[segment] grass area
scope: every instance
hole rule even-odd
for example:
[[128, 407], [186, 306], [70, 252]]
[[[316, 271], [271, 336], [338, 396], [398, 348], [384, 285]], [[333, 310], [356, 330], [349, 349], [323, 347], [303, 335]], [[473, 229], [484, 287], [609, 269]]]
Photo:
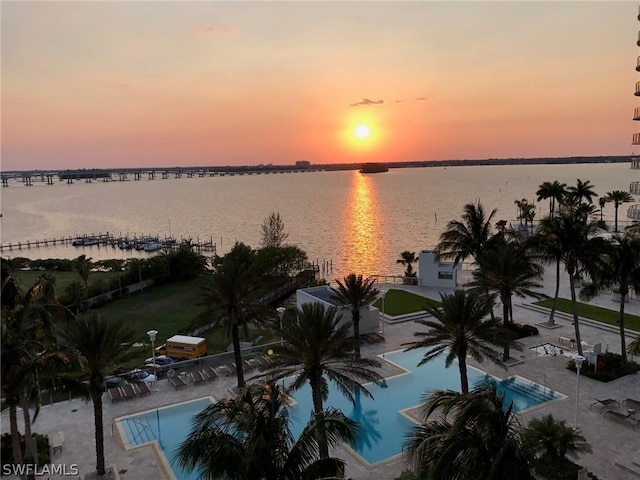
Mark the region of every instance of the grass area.
[[[394, 289], [390, 289], [385, 296], [384, 309], [384, 313], [388, 315], [394, 316], [413, 313], [425, 310], [425, 305], [438, 306], [441, 302], [430, 299], [402, 290]], [[382, 311], [382, 299], [378, 299], [373, 305]]]
[[[148, 290], [141, 294], [119, 299], [96, 310], [98, 314], [108, 319], [124, 318], [135, 333], [132, 342], [139, 342], [144, 345], [138, 352], [134, 351], [124, 366], [133, 366], [140, 365], [144, 359], [151, 356], [151, 346], [146, 332], [151, 329], [157, 330], [158, 334], [155, 344], [160, 345], [168, 338], [176, 334], [185, 333], [186, 328], [194, 318], [204, 312], [205, 306], [201, 304], [203, 300], [203, 288], [207, 279], [203, 277], [190, 281], [161, 285]], [[225, 351], [227, 347], [231, 342], [223, 329], [215, 329], [206, 335], [209, 354]], [[269, 329], [250, 328], [249, 338], [243, 338], [241, 329], [241, 341], [247, 341], [252, 340], [259, 336], [263, 337], [261, 343], [278, 340]]]
[[[609, 309], [584, 303], [578, 302], [577, 306], [578, 314], [581, 317], [597, 321], [611, 325], [616, 326], [619, 318], [619, 311]], [[640, 331], [640, 316], [631, 314], [625, 312], [624, 322], [625, 328], [635, 331]], [[558, 298], [557, 311], [569, 314], [572, 314], [572, 307], [570, 299]], [[546, 308], [551, 308], [553, 303], [553, 298], [534, 302], [534, 304]]]
[[[38, 271], [33, 271], [17, 270], [12, 272], [15, 277], [21, 284], [25, 290], [29, 289], [34, 283], [38, 277], [45, 273], [52, 275], [55, 279], [55, 287], [58, 295], [62, 294], [70, 283], [77, 281], [84, 283], [79, 274], [75, 272]], [[88, 278], [88, 282], [89, 286], [97, 281], [102, 280], [108, 282], [112, 279], [117, 278], [121, 275], [121, 272], [91, 272]]]

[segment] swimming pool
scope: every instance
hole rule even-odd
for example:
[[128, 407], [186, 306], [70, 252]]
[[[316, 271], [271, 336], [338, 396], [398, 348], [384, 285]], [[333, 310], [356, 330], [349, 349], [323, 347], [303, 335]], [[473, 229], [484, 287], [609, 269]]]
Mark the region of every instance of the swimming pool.
[[[444, 364], [444, 360], [439, 358], [420, 367], [415, 367], [423, 357], [423, 351], [417, 350], [408, 352], [397, 351], [385, 354], [385, 360], [390, 361], [405, 369], [405, 373], [387, 379], [382, 385], [372, 384], [366, 386], [375, 399], [360, 395], [355, 406], [338, 392], [331, 390], [326, 405], [341, 409], [348, 416], [360, 424], [360, 436], [353, 448], [367, 463], [379, 462], [401, 453], [406, 434], [414, 424], [403, 411], [420, 404], [425, 392], [440, 389], [460, 390], [459, 370], [455, 364], [447, 369]], [[190, 427], [192, 417], [212, 402], [208, 398], [119, 419], [125, 444], [131, 446], [145, 443], [157, 438], [169, 461], [173, 462], [173, 453], [178, 444], [186, 437]], [[496, 381], [498, 392], [504, 394], [507, 403], [513, 402], [514, 410], [519, 412], [558, 398], [563, 395], [516, 375], [500, 381], [473, 367], [468, 368], [469, 385], [476, 385], [482, 382]], [[291, 428], [294, 435], [298, 435], [310, 417], [312, 406], [310, 387], [307, 385], [293, 394], [297, 403], [290, 408]], [[175, 472], [179, 480], [194, 480], [198, 475], [186, 475], [182, 472]], [[156, 437], [145, 435], [144, 431], [152, 432]]]

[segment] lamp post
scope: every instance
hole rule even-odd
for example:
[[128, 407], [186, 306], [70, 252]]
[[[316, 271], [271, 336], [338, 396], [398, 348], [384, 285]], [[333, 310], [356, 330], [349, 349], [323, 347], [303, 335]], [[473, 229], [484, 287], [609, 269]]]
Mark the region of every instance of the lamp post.
[[159, 331], [155, 330], [149, 330], [147, 333], [150, 339], [152, 346], [152, 362], [154, 370], [154, 374], [157, 380], [157, 373], [155, 356], [155, 345], [154, 345], [156, 337]]
[[284, 314], [286, 310], [286, 308], [282, 306], [281, 306], [276, 309], [277, 313], [278, 311], [279, 318], [280, 332], [281, 336], [280, 343], [281, 347], [283, 345], [282, 328], [283, 327], [282, 323]]
[[576, 379], [576, 393], [575, 412], [575, 416], [574, 429], [578, 430], [578, 415], [579, 393], [579, 382], [581, 366], [586, 359], [583, 355], [575, 354], [573, 357], [576, 367], [577, 374]]

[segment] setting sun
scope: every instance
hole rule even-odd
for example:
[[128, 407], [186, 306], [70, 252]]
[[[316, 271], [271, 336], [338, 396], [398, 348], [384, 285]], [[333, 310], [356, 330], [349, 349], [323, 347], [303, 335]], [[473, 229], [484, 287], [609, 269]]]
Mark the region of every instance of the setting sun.
[[359, 125], [355, 128], [354, 133], [357, 138], [362, 139], [369, 137], [371, 133], [370, 128], [366, 125], [363, 124]]

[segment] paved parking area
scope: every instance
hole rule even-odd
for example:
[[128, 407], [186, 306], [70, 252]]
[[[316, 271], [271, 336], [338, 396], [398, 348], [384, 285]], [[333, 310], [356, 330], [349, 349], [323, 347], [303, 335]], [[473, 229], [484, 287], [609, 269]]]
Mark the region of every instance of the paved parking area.
[[[595, 398], [614, 398], [621, 401], [627, 398], [640, 398], [640, 375], [630, 376], [606, 384], [584, 377], [580, 377], [580, 390], [576, 403], [576, 374], [565, 368], [568, 359], [565, 355], [541, 356], [529, 348], [545, 343], [558, 344], [561, 337], [573, 338], [573, 328], [570, 319], [558, 318], [559, 327], [555, 329], [540, 328], [540, 335], [524, 340], [525, 349], [512, 355], [522, 362], [505, 371], [488, 363], [480, 365], [483, 370], [502, 378], [513, 375], [518, 375], [545, 385], [563, 394], [566, 398], [523, 413], [522, 420], [524, 424], [532, 418], [550, 413], [573, 426], [577, 407], [579, 428], [593, 448], [593, 453], [582, 457], [579, 462], [604, 480], [628, 480], [640, 478], [640, 429], [603, 416], [598, 408], [590, 408]], [[160, 467], [162, 463], [152, 448], [145, 446], [126, 451], [114, 426], [114, 420], [121, 416], [156, 408], [210, 395], [217, 399], [226, 398], [236, 378], [224, 376], [218, 380], [195, 386], [189, 379], [187, 388], [176, 390], [163, 378], [153, 386], [151, 395], [135, 399], [111, 403], [108, 396], [104, 395], [105, 452], [108, 465], [112, 465], [119, 473], [111, 478], [152, 480], [168, 478]], [[77, 464], [80, 478], [94, 478], [95, 466], [95, 449], [92, 404], [77, 399], [43, 407], [33, 430], [51, 437], [63, 431], [64, 442], [61, 450], [52, 456], [52, 462], [69, 466]], [[368, 465], [345, 447], [336, 452], [348, 461], [347, 475], [354, 480], [376, 479], [391, 479], [400, 474], [405, 465], [405, 459], [401, 456], [373, 465]], [[401, 348], [401, 343], [413, 340], [413, 333], [420, 327], [412, 322], [385, 325], [385, 342], [363, 346], [364, 355], [374, 355]], [[619, 351], [620, 339], [615, 329], [602, 329], [583, 322], [581, 328], [583, 340], [589, 345], [600, 344], [612, 351]], [[546, 322], [547, 314], [524, 307], [532, 301], [524, 300], [515, 305], [514, 312], [517, 322], [535, 324]], [[600, 296], [594, 302], [615, 310], [619, 307], [608, 296]], [[407, 287], [423, 295], [438, 299], [438, 292], [418, 287]], [[627, 312], [640, 313], [640, 301], [634, 298], [627, 306]], [[8, 431], [8, 415], [4, 411], [1, 426], [2, 433]], [[552, 285], [545, 285], [545, 289], [552, 295]], [[569, 295], [564, 285], [561, 296]], [[385, 288], [403, 288], [389, 285]], [[626, 406], [619, 409], [626, 413]], [[456, 369], [452, 374], [459, 375]]]

